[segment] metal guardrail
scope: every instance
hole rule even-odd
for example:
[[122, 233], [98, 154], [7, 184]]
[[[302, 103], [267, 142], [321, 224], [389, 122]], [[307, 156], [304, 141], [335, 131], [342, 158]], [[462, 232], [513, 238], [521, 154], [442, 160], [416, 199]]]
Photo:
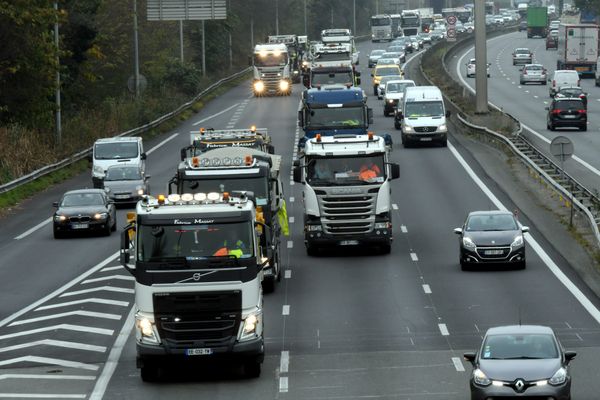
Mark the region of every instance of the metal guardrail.
[[[147, 132], [155, 128], [165, 122], [175, 117], [192, 106], [196, 102], [203, 97], [220, 86], [242, 76], [252, 69], [249, 67], [245, 69], [227, 77], [223, 78], [209, 86], [198, 94], [191, 100], [181, 105], [175, 110], [139, 127], [126, 131], [114, 136], [115, 137], [131, 136]], [[41, 168], [28, 174], [0, 186], [0, 194], [5, 193], [18, 187], [72, 164], [85, 158], [92, 153], [92, 146], [58, 162]]]

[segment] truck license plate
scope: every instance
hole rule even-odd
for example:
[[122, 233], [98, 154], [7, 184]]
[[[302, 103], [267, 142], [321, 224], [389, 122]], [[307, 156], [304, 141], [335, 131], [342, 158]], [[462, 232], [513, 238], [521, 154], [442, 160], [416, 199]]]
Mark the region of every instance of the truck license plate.
[[186, 354], [187, 356], [206, 355], [211, 355], [212, 353], [212, 349], [210, 348], [198, 348], [196, 349], [186, 349]]
[[88, 224], [84, 224], [82, 223], [78, 224], [76, 223], [71, 225], [72, 229], [86, 229], [90, 226]]
[[340, 242], [340, 245], [345, 246], [353, 245], [357, 245], [360, 243], [356, 240], [345, 240]]
[[503, 254], [503, 250], [486, 250], [485, 253], [487, 255], [501, 255]]

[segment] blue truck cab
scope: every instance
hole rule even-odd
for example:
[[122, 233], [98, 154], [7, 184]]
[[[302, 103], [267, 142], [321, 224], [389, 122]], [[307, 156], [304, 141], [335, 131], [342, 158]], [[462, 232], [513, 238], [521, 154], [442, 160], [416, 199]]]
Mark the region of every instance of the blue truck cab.
[[[298, 145], [299, 151], [303, 150], [305, 141], [315, 137], [317, 133], [323, 136], [346, 135], [366, 135], [369, 126], [373, 121], [372, 109], [367, 107], [367, 97], [362, 88], [349, 85], [345, 86], [338, 86], [314, 88], [308, 89], [303, 92], [302, 99], [298, 113], [298, 124], [304, 131], [304, 136], [299, 141]], [[387, 145], [391, 145], [391, 135], [383, 135]]]

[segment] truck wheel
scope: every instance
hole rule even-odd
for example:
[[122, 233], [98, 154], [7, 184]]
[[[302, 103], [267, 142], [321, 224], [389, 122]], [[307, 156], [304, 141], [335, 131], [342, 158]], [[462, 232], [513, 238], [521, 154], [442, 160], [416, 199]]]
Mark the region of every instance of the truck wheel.
[[380, 250], [381, 254], [389, 254], [391, 251], [391, 244], [388, 243], [380, 246]]
[[447, 147], [447, 138], [443, 139], [440, 142], [441, 147]]
[[264, 293], [273, 293], [275, 290], [275, 276], [271, 276], [267, 277], [263, 280], [262, 285]]
[[244, 372], [246, 377], [249, 378], [257, 378], [260, 376], [261, 372], [261, 363], [258, 362], [254, 360], [250, 361], [249, 361], [244, 364]]
[[147, 382], [155, 382], [159, 381], [162, 375], [162, 371], [160, 367], [154, 365], [148, 364], [150, 365], [144, 365], [140, 370], [140, 374], [142, 381]]

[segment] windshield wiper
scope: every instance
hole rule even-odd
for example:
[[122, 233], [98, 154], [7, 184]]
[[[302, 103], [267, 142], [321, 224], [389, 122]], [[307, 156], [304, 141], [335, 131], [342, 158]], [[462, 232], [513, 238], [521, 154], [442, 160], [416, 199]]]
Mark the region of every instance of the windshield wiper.
[[501, 359], [505, 360], [509, 360], [526, 359], [546, 359], [546, 357], [541, 357], [523, 356], [517, 356], [515, 357], [511, 357], [501, 358]]

